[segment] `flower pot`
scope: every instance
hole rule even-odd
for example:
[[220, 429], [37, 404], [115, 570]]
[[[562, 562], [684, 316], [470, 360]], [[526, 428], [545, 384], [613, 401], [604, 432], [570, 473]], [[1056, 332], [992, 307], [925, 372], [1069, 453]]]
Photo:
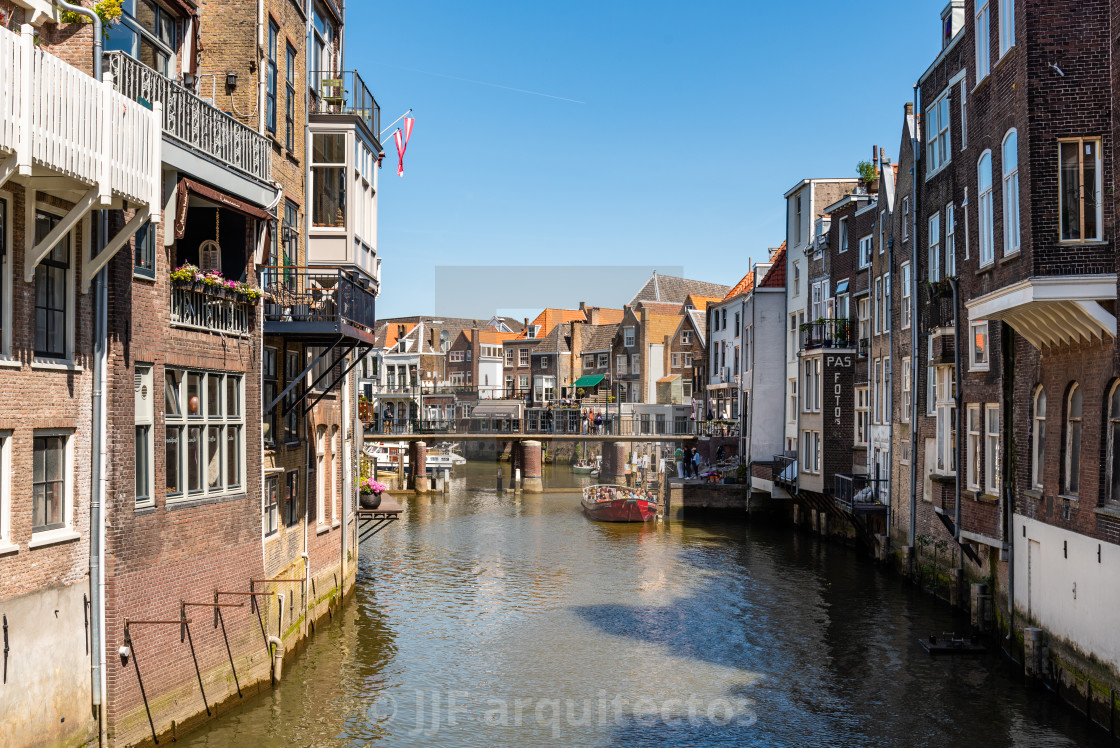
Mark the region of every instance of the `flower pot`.
[[360, 505], [362, 509], [377, 509], [380, 505], [382, 498], [382, 493], [360, 493]]
[[876, 179], [870, 181], [866, 183], [866, 189], [869, 194], [877, 194], [879, 190], [880, 179]]
[[264, 314], [266, 319], [273, 320], [280, 320], [283, 315], [283, 307], [280, 305], [272, 303], [268, 303], [264, 305]]

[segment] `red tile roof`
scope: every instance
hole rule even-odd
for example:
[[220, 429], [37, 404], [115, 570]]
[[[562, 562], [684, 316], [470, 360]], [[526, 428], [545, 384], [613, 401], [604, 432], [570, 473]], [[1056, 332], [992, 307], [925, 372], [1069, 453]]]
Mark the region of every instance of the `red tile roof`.
[[758, 286], [761, 288], [784, 288], [786, 284], [786, 246], [784, 241], [779, 251], [774, 257], [772, 266]]

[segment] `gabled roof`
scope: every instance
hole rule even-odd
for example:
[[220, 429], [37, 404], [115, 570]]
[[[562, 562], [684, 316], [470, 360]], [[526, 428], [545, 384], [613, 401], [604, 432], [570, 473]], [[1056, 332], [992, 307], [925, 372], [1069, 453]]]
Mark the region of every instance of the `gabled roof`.
[[653, 314], [679, 314], [683, 308], [683, 302], [662, 302], [640, 301], [634, 307], [638, 310], [647, 310]]
[[594, 352], [609, 351], [612, 346], [612, 342], [619, 326], [619, 323], [599, 325], [584, 325], [580, 327], [581, 341], [581, 350], [588, 352]]
[[540, 342], [532, 353], [535, 355], [553, 353], [570, 353], [571, 349], [571, 336], [567, 333], [568, 328], [564, 325], [556, 325], [549, 334], [540, 340]]
[[493, 344], [501, 343], [507, 340], [517, 339], [519, 337], [518, 333], [510, 332], [501, 332], [490, 330], [481, 330], [479, 333], [479, 339], [480, 343]]
[[663, 275], [654, 272], [650, 278], [630, 301], [631, 307], [641, 301], [666, 302], [675, 302], [682, 305], [689, 294], [722, 298], [730, 288], [723, 285]]
[[713, 296], [706, 296], [694, 294], [689, 294], [684, 303], [686, 306], [691, 304], [696, 310], [704, 311], [709, 304], [718, 302], [722, 300], [721, 297]]
[[782, 247], [774, 258], [772, 266], [759, 284], [759, 288], [784, 288], [786, 284], [786, 250], [784, 242]]
[[646, 340], [653, 344], [663, 343], [666, 337], [671, 337], [676, 331], [681, 319], [681, 315], [671, 315], [649, 314], [646, 323]]
[[599, 321], [601, 325], [615, 324], [616, 325], [622, 321], [624, 314], [623, 310], [611, 308], [599, 308]]
[[[546, 308], [531, 322], [530, 326], [539, 326], [538, 338], [547, 336], [557, 325], [574, 321], [585, 321], [585, 313], [580, 310]], [[519, 337], [528, 338], [528, 329], [520, 331]]]
[[707, 328], [706, 327], [706, 317], [705, 313], [699, 310], [691, 310], [688, 315], [691, 321], [693, 326], [696, 330], [702, 345], [706, 345]]
[[[385, 349], [395, 346], [401, 337], [406, 337], [417, 327], [417, 323], [406, 323], [382, 322], [375, 336], [375, 343], [376, 347]], [[399, 325], [404, 324], [404, 335], [399, 335]]]

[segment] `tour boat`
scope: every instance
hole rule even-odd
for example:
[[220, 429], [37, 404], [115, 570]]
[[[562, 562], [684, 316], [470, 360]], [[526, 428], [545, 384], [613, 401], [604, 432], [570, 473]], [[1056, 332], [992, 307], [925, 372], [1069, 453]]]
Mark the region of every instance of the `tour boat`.
[[[403, 463], [405, 470], [409, 469], [408, 446], [404, 443], [393, 443], [377, 442], [366, 446], [365, 451], [368, 456], [373, 458], [379, 465], [395, 470], [399, 463]], [[450, 446], [428, 449], [426, 457], [426, 463], [428, 470], [443, 470], [452, 468], [466, 463], [466, 459], [452, 450]]]
[[652, 493], [620, 485], [596, 484], [583, 489], [583, 497], [581, 502], [584, 512], [593, 520], [613, 522], [644, 522], [656, 514], [658, 504]]

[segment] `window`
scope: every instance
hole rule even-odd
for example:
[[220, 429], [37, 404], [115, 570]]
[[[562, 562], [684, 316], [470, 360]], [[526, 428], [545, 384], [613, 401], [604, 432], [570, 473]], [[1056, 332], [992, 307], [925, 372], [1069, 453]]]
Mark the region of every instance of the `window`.
[[937, 380], [935, 367], [931, 365], [927, 366], [926, 387], [926, 415], [934, 415], [936, 412], [936, 404], [937, 400], [936, 385]]
[[312, 226], [319, 228], [344, 228], [346, 224], [346, 135], [341, 133], [312, 135], [312, 157], [311, 162], [313, 199]]
[[464, 351], [451, 351], [449, 354], [449, 359], [448, 359], [450, 363], [456, 363], [464, 361]]
[[1002, 147], [1003, 183], [1004, 256], [1018, 252], [1020, 248], [1019, 199], [1017, 161], [1017, 134], [1015, 130], [1010, 130], [1005, 137]]
[[[70, 346], [69, 337], [69, 318], [71, 267], [71, 236], [68, 231], [59, 241], [46, 257], [35, 267], [34, 286], [35, 321], [34, 352], [36, 356], [54, 359], [68, 359]], [[60, 221], [60, 217], [41, 211], [36, 211], [35, 233], [37, 243], [43, 240]]]
[[891, 290], [890, 272], [883, 275], [883, 332], [889, 332], [891, 327], [892, 310], [890, 298]]
[[822, 284], [818, 282], [812, 284], [811, 291], [810, 319], [815, 320], [820, 320], [823, 316], [823, 291]]
[[[948, 90], [931, 105], [926, 114], [930, 120], [926, 123], [927, 143], [927, 177], [935, 173], [951, 160], [950, 125], [950, 104]], [[904, 226], [904, 238], [906, 230]], [[904, 199], [904, 208], [906, 203]]]
[[[1107, 452], [1109, 485], [1106, 495], [1106, 500], [1113, 503], [1120, 502], [1120, 382], [1115, 382], [1112, 387], [1108, 402]], [[0, 486], [0, 492], [4, 488]]]
[[693, 341], [693, 331], [689, 330], [682, 330], [681, 335], [680, 341], [682, 346], [687, 346], [692, 345]]
[[521, 392], [527, 392], [529, 388], [529, 375], [518, 375], [518, 387]]
[[514, 367], [514, 349], [510, 348], [504, 349], [505, 359], [505, 366], [510, 367]]
[[947, 278], [955, 276], [955, 211], [953, 203], [949, 203], [945, 208], [945, 245], [944, 254], [945, 258], [944, 267], [944, 274]]
[[974, 35], [976, 42], [976, 69], [977, 85], [990, 73], [990, 10], [988, 0], [978, 0], [975, 14]]
[[884, 404], [882, 396], [883, 378], [883, 367], [882, 360], [877, 358], [873, 363], [873, 374], [874, 378], [873, 383], [874, 388], [873, 397], [873, 423], [880, 424], [883, 422], [883, 408]]
[[863, 387], [857, 387], [855, 393], [855, 411], [856, 415], [855, 424], [855, 441], [856, 445], [866, 446], [868, 443], [868, 439], [870, 428], [870, 418], [869, 405], [870, 395], [869, 388], [865, 386]]
[[721, 316], [721, 323], [720, 327], [723, 331], [727, 329], [727, 309], [723, 308], [720, 312]]
[[819, 412], [821, 405], [821, 358], [805, 359], [803, 366], [804, 377], [801, 389], [803, 394], [803, 406], [804, 412]]
[[294, 124], [295, 106], [295, 79], [297, 59], [297, 51], [290, 43], [286, 45], [286, 87], [285, 91], [286, 115], [285, 142], [288, 152], [295, 152], [295, 128]]
[[[902, 241], [906, 242], [909, 238], [910, 216], [910, 200], [908, 195], [903, 198], [903, 213], [901, 230], [902, 232]], [[884, 236], [887, 229], [886, 220], [886, 211], [881, 211], [880, 218], [880, 255], [885, 251], [885, 243]]]
[[640, 374], [640, 355], [636, 354], [632, 354], [630, 357], [631, 369], [631, 374], [636, 375]]
[[116, 50], [122, 51], [166, 77], [174, 77], [176, 73], [175, 65], [180, 36], [179, 19], [172, 15], [153, 0], [124, 0], [122, 7], [123, 13], [119, 21], [106, 27], [105, 51]]
[[989, 367], [989, 338], [988, 321], [970, 323], [971, 343], [969, 350], [970, 371], [987, 371]]
[[734, 316], [734, 333], [735, 337], [739, 337], [740, 333], [740, 313], [736, 312]]
[[802, 236], [802, 198], [800, 194], [794, 197], [794, 245], [800, 244]]
[[1079, 489], [1079, 471], [1082, 425], [1082, 393], [1076, 381], [1072, 386], [1067, 403], [1065, 471], [1064, 494], [1077, 497]]
[[604, 369], [609, 367], [609, 354], [605, 353], [598, 353], [597, 356], [597, 368], [602, 368]]
[[66, 434], [37, 433], [33, 439], [33, 473], [32, 532], [36, 533], [62, 528], [68, 525], [70, 518], [69, 498], [70, 488], [68, 484], [69, 465], [68, 442], [70, 437]]
[[941, 280], [940, 245], [940, 214], [935, 212], [929, 219], [928, 246], [928, 278], [931, 283], [935, 283]]
[[956, 395], [955, 366], [934, 366], [937, 379], [936, 387], [937, 447], [936, 463], [938, 471], [943, 474], [956, 474], [956, 414], [955, 399]]
[[910, 303], [912, 298], [911, 287], [911, 267], [909, 262], [904, 262], [901, 266], [902, 284], [901, 325], [903, 329], [909, 328], [911, 324], [912, 312]]
[[877, 277], [874, 283], [874, 333], [879, 334], [882, 329], [882, 300], [883, 296], [882, 289], [882, 277]]
[[795, 297], [799, 295], [800, 285], [800, 270], [798, 261], [793, 261], [793, 291], [792, 295]]
[[232, 492], [243, 488], [244, 418], [242, 376], [217, 372], [181, 371], [165, 369], [165, 431], [167, 490], [169, 495], [186, 493], [196, 497]]
[[[134, 273], [149, 278], [155, 278], [155, 261], [156, 227], [149, 221], [139, 228], [134, 238]], [[0, 233], [3, 229], [3, 221], [0, 219]], [[0, 242], [4, 241], [0, 236]], [[4, 254], [0, 249], [0, 255]]]
[[595, 368], [595, 359], [594, 355], [587, 355], [583, 357], [583, 366], [584, 370], [591, 370]]
[[1000, 0], [999, 5], [999, 16], [998, 20], [999, 28], [999, 53], [1001, 57], [1009, 51], [1015, 44], [1015, 17], [1014, 0]]
[[801, 473], [816, 474], [820, 472], [820, 432], [806, 430], [802, 432], [801, 447]]
[[671, 355], [671, 368], [676, 369], [681, 368], [681, 354], [678, 352], [673, 352]]
[[1033, 407], [1033, 435], [1031, 472], [1032, 478], [1032, 487], [1042, 491], [1044, 471], [1045, 443], [1046, 431], [1046, 395], [1044, 390], [1040, 385], [1035, 392]]
[[619, 375], [625, 375], [627, 368], [627, 358], [626, 354], [621, 354], [616, 357], [616, 373]]
[[872, 236], [868, 235], [859, 239], [859, 268], [861, 269], [870, 267], [872, 254]]
[[788, 389], [789, 393], [789, 421], [794, 423], [797, 419], [798, 407], [798, 380], [795, 378], [789, 380], [789, 385]]
[[286, 478], [285, 488], [281, 504], [281, 518], [286, 526], [291, 526], [297, 523], [300, 517], [299, 504], [300, 497], [299, 492], [299, 469], [290, 471], [285, 474]]
[[[277, 349], [265, 346], [262, 351], [262, 408], [268, 408], [276, 398], [278, 391]], [[277, 405], [269, 411], [262, 414], [262, 437], [265, 444], [272, 447], [275, 443], [277, 414], [281, 405]]]
[[530, 365], [529, 356], [529, 350], [526, 348], [520, 348], [519, 353], [518, 366], [521, 368], [527, 367]]
[[843, 253], [847, 251], [849, 247], [848, 224], [848, 218], [840, 218], [838, 228], [839, 236], [839, 244], [838, 253]]
[[967, 111], [966, 107], [967, 93], [967, 82], [962, 79], [960, 86], [961, 89], [959, 98], [960, 102], [961, 141], [961, 151], [967, 149], [967, 136], [968, 132], [967, 123]]
[[318, 524], [325, 524], [328, 520], [325, 509], [327, 489], [326, 485], [327, 477], [325, 468], [326, 450], [326, 438], [327, 430], [326, 426], [319, 426], [316, 430], [315, 451], [315, 475], [316, 479], [315, 518]]
[[549, 357], [543, 355], [540, 359], [540, 370], [547, 370], [549, 366]]
[[277, 62], [279, 27], [274, 20], [270, 18], [268, 28], [266, 63], [267, 76], [266, 81], [266, 128], [270, 133], [275, 134], [277, 126], [277, 79], [278, 75]]
[[857, 310], [859, 330], [859, 337], [861, 341], [867, 341], [870, 337], [871, 322], [870, 315], [870, 301], [867, 297], [863, 297], [858, 300], [857, 306]]
[[979, 263], [981, 267], [991, 264], [994, 260], [993, 206], [992, 185], [992, 168], [990, 151], [985, 151], [978, 163], [979, 215], [980, 250]]
[[134, 371], [135, 450], [135, 503], [140, 504], [153, 501], [154, 465], [153, 455], [154, 403], [153, 369], [150, 364], [136, 364]]
[[969, 490], [979, 492], [981, 486], [980, 482], [981, 448], [981, 406], [977, 404], [969, 404], [967, 408], [966, 483]]
[[999, 405], [989, 404], [985, 408], [985, 441], [984, 448], [985, 470], [985, 486], [988, 494], [998, 496], [999, 492], [999, 450], [1000, 416]]
[[902, 362], [902, 372], [901, 391], [902, 395], [900, 420], [905, 423], [909, 423], [912, 404], [912, 393], [911, 380], [912, 376], [911, 357], [903, 357]]
[[693, 363], [693, 355], [690, 353], [684, 353], [683, 356], [683, 368], [690, 368]]
[[1095, 139], [1076, 139], [1065, 141], [1059, 141], [1060, 157], [1059, 181], [1061, 241], [1066, 242], [1096, 241], [1101, 238], [1101, 170], [1100, 141]]
[[11, 477], [12, 473], [11, 466], [11, 431], [0, 432], [0, 548], [11, 551]]
[[265, 536], [274, 535], [278, 530], [279, 516], [280, 479], [278, 475], [270, 475], [266, 477], [264, 491], [263, 524]]

